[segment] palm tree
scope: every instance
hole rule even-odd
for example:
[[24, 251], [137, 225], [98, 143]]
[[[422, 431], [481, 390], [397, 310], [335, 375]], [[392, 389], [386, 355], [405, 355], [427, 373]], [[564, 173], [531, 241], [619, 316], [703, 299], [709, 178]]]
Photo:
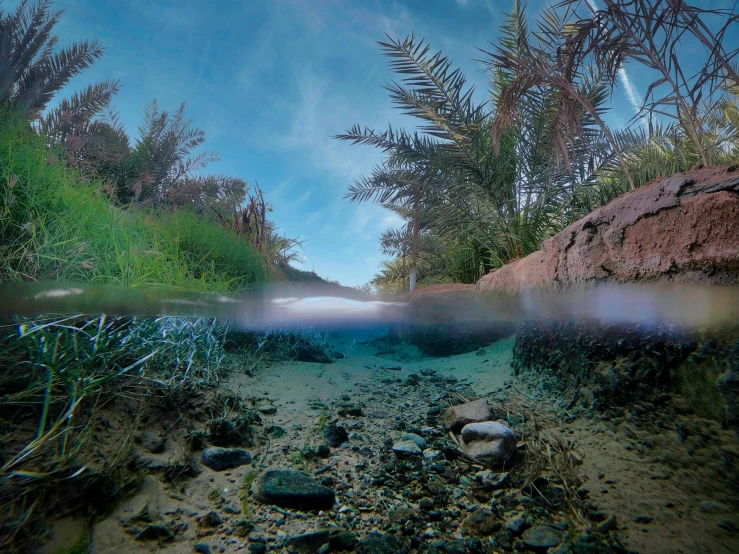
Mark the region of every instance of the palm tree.
[[[33, 116], [40, 114], [54, 95], [74, 77], [87, 68], [103, 54], [103, 46], [97, 41], [76, 43], [56, 51], [57, 39], [52, 33], [54, 27], [58, 22], [63, 10], [51, 10], [51, 2], [47, 0], [31, 5], [24, 0], [11, 12], [5, 12], [0, 6], [0, 105], [24, 110]], [[85, 94], [77, 96], [77, 101], [86, 100], [91, 105], [99, 104], [117, 88], [117, 83], [109, 83], [88, 89]]]

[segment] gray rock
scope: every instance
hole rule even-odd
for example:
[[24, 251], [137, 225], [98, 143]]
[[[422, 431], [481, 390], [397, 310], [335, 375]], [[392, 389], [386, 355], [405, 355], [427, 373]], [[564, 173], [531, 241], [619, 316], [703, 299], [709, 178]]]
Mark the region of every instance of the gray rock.
[[515, 516], [507, 521], [505, 525], [506, 529], [515, 535], [519, 535], [525, 526], [525, 520], [519, 516]]
[[385, 365], [381, 366], [381, 368], [386, 370], [401, 371], [401, 367], [400, 365], [396, 365], [392, 364], [390, 365]]
[[352, 416], [357, 417], [361, 417], [363, 414], [362, 406], [358, 403], [354, 402], [346, 402], [341, 404], [338, 408], [337, 412], [340, 416], [345, 417]]
[[450, 430], [456, 433], [460, 431], [465, 425], [476, 422], [489, 421], [492, 417], [492, 413], [489, 405], [486, 399], [479, 399], [472, 402], [450, 407], [442, 414], [442, 422], [446, 429]]
[[523, 533], [522, 540], [526, 545], [536, 549], [543, 549], [557, 546], [562, 540], [561, 533], [549, 526], [543, 525], [537, 525], [527, 530]]
[[158, 524], [149, 524], [135, 536], [136, 540], [148, 540], [169, 541], [174, 540], [174, 536], [171, 530], [166, 525]]
[[202, 461], [204, 465], [216, 471], [221, 471], [242, 466], [251, 463], [251, 455], [246, 451], [242, 449], [233, 449], [217, 447], [210, 447], [203, 452], [202, 457]]
[[426, 448], [426, 441], [422, 437], [417, 434], [413, 433], [406, 433], [401, 436], [401, 441], [410, 440], [412, 441], [422, 450]]
[[496, 518], [489, 510], [479, 509], [469, 515], [461, 522], [460, 526], [464, 529], [471, 535], [481, 537], [490, 535], [501, 527]]
[[166, 438], [163, 438], [148, 428], [138, 439], [138, 442], [151, 453], [155, 454], [163, 452], [165, 448]]
[[272, 504], [280, 507], [304, 510], [320, 510], [333, 508], [335, 500], [335, 494], [333, 490], [322, 485], [317, 484], [311, 476], [302, 472], [290, 470], [268, 470], [261, 474], [254, 482], [254, 495], [261, 502], [265, 504]]
[[410, 440], [403, 440], [396, 443], [391, 448], [398, 457], [402, 457], [413, 456], [422, 454], [422, 450], [414, 441]]
[[208, 528], [214, 528], [220, 526], [224, 521], [222, 516], [215, 511], [211, 511], [206, 514], [198, 519], [201, 527]]
[[504, 484], [508, 477], [509, 473], [496, 473], [490, 470], [484, 470], [475, 474], [475, 480], [487, 489], [498, 489]]
[[394, 536], [379, 534], [371, 534], [358, 543], [357, 554], [407, 554], [409, 551], [405, 544], [398, 538]]
[[211, 550], [209, 545], [204, 543], [198, 543], [194, 545], [195, 551], [195, 552], [199, 554], [210, 554]]
[[516, 439], [515, 434], [508, 426], [495, 422], [490, 421], [468, 424], [462, 430], [462, 438], [467, 454], [495, 468], [502, 468], [510, 465], [516, 453]]
[[343, 427], [335, 425], [329, 425], [324, 428], [324, 436], [329, 446], [334, 447], [338, 447], [345, 442], [348, 441], [348, 433]]
[[277, 408], [272, 405], [266, 404], [264, 405], [260, 405], [256, 407], [257, 411], [258, 411], [264, 415], [272, 415], [276, 414], [277, 410]]

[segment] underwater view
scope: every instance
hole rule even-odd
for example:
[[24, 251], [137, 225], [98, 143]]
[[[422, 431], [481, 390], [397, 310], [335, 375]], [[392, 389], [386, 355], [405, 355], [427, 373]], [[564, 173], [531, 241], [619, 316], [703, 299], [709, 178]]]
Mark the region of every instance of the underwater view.
[[53, 554], [186, 553], [524, 554], [739, 553], [739, 11], [732, 0], [623, 0], [275, 1], [0, 0], [0, 552]]

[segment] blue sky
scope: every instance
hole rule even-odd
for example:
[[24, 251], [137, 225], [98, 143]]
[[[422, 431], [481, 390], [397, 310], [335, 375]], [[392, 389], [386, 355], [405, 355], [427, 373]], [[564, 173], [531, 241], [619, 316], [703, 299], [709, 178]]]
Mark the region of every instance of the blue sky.
[[[62, 44], [79, 39], [102, 39], [107, 48], [105, 56], [69, 86], [76, 88], [101, 79], [121, 79], [124, 87], [113, 103], [131, 133], [136, 130], [146, 104], [156, 97], [162, 108], [174, 110], [185, 100], [188, 114], [207, 134], [207, 149], [220, 153], [222, 159], [207, 171], [228, 173], [260, 184], [274, 208], [272, 218], [290, 236], [304, 238], [305, 269], [314, 269], [318, 274], [351, 286], [369, 282], [383, 258], [379, 250], [378, 234], [399, 222], [394, 215], [372, 204], [354, 205], [343, 199], [348, 186], [381, 159], [380, 153], [368, 147], [352, 146], [330, 138], [357, 123], [384, 130], [389, 125], [412, 125], [405, 117], [394, 111], [381, 85], [393, 78], [375, 41], [384, 39], [384, 33], [400, 38], [413, 31], [449, 56], [478, 88], [478, 100], [485, 100], [486, 80], [474, 58], [495, 38], [502, 17], [514, 0], [345, 1], [337, 0], [58, 0], [56, 6], [67, 10], [56, 30]], [[617, 102], [612, 118], [615, 124], [632, 116], [626, 98]], [[543, 4], [543, 0], [529, 1], [530, 17]]]

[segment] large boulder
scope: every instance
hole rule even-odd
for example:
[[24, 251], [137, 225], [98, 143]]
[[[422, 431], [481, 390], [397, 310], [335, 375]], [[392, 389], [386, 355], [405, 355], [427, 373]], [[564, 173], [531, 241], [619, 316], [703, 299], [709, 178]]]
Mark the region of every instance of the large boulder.
[[658, 180], [625, 194], [581, 219], [543, 243], [540, 250], [491, 272], [476, 282], [477, 293], [516, 294], [525, 291], [552, 291], [599, 282], [640, 282], [671, 281], [685, 283], [713, 283], [722, 284], [739, 283], [739, 172], [735, 167], [703, 169]]
[[442, 415], [442, 422], [445, 428], [456, 433], [460, 432], [464, 426], [470, 423], [487, 421], [492, 418], [492, 411], [486, 399], [483, 398], [467, 403], [449, 407]]

